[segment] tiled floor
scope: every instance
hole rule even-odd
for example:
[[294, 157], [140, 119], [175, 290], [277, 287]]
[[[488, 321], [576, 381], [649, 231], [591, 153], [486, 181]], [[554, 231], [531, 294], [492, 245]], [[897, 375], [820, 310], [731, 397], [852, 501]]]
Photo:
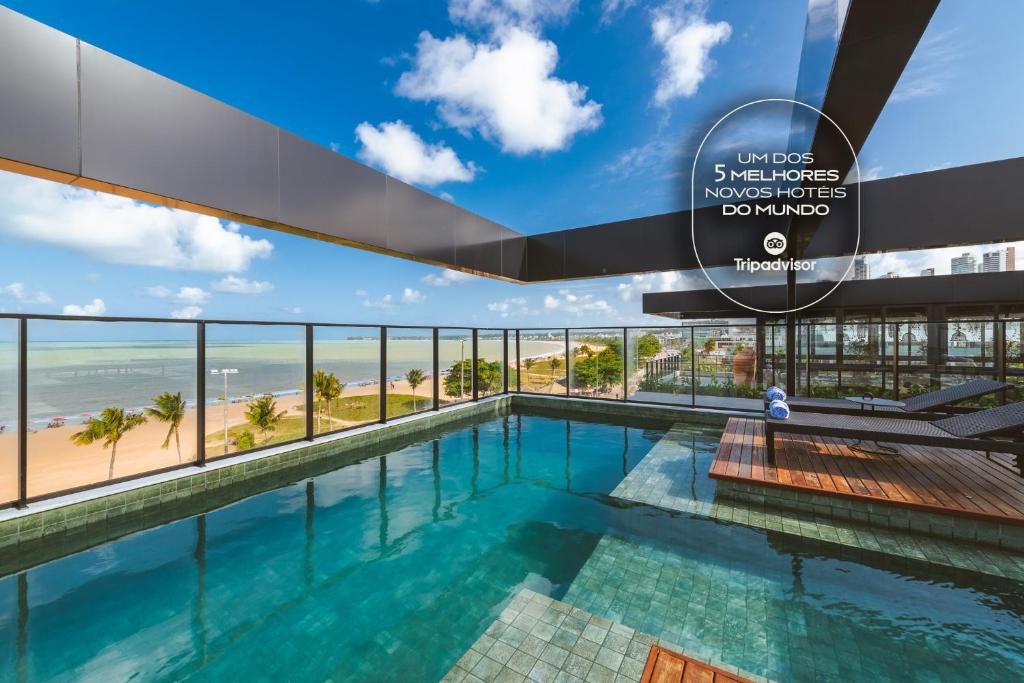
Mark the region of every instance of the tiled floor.
[[701, 449], [694, 441], [694, 426], [681, 423], [675, 425], [633, 469], [613, 491], [611, 496], [664, 509], [706, 515], [710, 514], [716, 483], [707, 476], [713, 454], [706, 449]]
[[[498, 618], [458, 661], [442, 681], [453, 683], [486, 681], [519, 683], [525, 681], [568, 683], [588, 682], [599, 683], [635, 683], [640, 680], [651, 645], [661, 644], [670, 649], [682, 650], [677, 646], [661, 642], [655, 637], [524, 588], [510, 603]], [[741, 676], [754, 679], [734, 668], [711, 663]]]
[[916, 534], [893, 531], [854, 522], [819, 517], [813, 514], [785, 511], [744, 501], [714, 500], [715, 482], [706, 476], [711, 463], [708, 454], [694, 444], [692, 425], [675, 425], [614, 490], [612, 496], [673, 511], [694, 514], [870, 551], [882, 552], [901, 557], [1018, 580], [1024, 580], [1024, 555], [991, 548]]

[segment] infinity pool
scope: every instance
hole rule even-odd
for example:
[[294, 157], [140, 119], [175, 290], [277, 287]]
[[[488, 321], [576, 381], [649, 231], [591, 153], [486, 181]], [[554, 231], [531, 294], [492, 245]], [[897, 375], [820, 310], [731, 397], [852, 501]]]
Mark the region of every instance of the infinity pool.
[[[615, 501], [607, 496], [663, 435], [667, 424], [612, 424], [515, 414], [461, 427], [389, 454], [265, 493], [212, 512], [149, 530], [0, 579], [0, 680], [25, 681], [309, 681], [438, 680], [522, 588], [531, 588], [748, 671], [781, 680], [1024, 680], [1024, 587], [1014, 582], [966, 572], [936, 573], [936, 569], [880, 555], [848, 555], [826, 544]], [[718, 437], [715, 430], [694, 428], [691, 443], [695, 495], [712, 495], [705, 475]]]

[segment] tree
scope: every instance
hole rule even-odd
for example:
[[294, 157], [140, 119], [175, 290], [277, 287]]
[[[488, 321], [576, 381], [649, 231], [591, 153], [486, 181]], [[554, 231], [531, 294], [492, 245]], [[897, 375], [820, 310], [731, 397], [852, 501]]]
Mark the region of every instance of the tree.
[[447, 395], [453, 397], [462, 397], [471, 391], [472, 363], [471, 359], [463, 359], [453, 363], [446, 375], [444, 381], [444, 390]]
[[637, 356], [640, 363], [645, 362], [660, 352], [662, 347], [658, 337], [651, 333], [647, 333], [637, 339]]
[[591, 347], [586, 344], [581, 345], [583, 346], [578, 347], [578, 353], [584, 355], [587, 357], [591, 357], [594, 353]]
[[85, 424], [85, 429], [71, 435], [71, 439], [76, 445], [81, 446], [89, 445], [99, 440], [103, 439], [103, 448], [111, 448], [111, 453], [108, 472], [108, 479], [112, 479], [113, 475], [117, 445], [126, 433], [147, 421], [145, 416], [139, 413], [127, 412], [122, 408], [116, 407], [108, 407], [101, 412], [99, 418], [90, 418]]
[[530, 373], [536, 362], [534, 358], [527, 358], [523, 360], [523, 365], [526, 371], [526, 384], [529, 385], [530, 379]]
[[322, 369], [317, 369], [314, 374], [313, 381], [314, 390], [318, 400], [317, 411], [317, 433], [321, 432], [321, 416], [326, 408], [329, 426], [331, 421], [331, 402], [336, 399], [341, 395], [344, 386], [333, 372], [329, 373]]
[[559, 369], [562, 363], [561, 359], [557, 357], [553, 357], [550, 361], [551, 373], [551, 380], [554, 384], [554, 376], [555, 372]]
[[169, 427], [166, 438], [161, 447], [165, 449], [169, 447], [169, 443], [172, 435], [174, 436], [179, 463], [181, 463], [180, 426], [185, 416], [186, 405], [180, 392], [173, 394], [165, 392], [153, 399], [154, 406], [145, 408], [145, 413], [160, 422], [166, 423]]
[[264, 443], [269, 441], [270, 433], [275, 431], [280, 421], [286, 413], [286, 409], [277, 413], [275, 398], [269, 393], [253, 399], [247, 405], [246, 418], [248, 422], [262, 433]]
[[406, 375], [406, 380], [412, 390], [413, 396], [413, 410], [416, 411], [417, 407], [416, 388], [425, 381], [425, 376], [422, 370], [414, 368], [409, 370]]
[[236, 439], [236, 444], [239, 451], [249, 450], [255, 447], [255, 440], [254, 436], [250, 430], [246, 429], [239, 433]]

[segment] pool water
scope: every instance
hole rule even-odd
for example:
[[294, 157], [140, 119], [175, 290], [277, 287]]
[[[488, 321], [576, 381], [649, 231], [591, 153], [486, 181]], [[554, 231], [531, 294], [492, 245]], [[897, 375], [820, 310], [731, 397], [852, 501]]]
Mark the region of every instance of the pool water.
[[[931, 567], [721, 522], [616, 501], [607, 495], [659, 440], [668, 424], [599, 423], [526, 414], [485, 420], [391, 453], [247, 499], [221, 509], [149, 530], [0, 579], [0, 680], [31, 681], [438, 680], [523, 587], [550, 595], [753, 673], [781, 680], [1024, 680], [1024, 587], [1015, 582], [967, 572], [938, 573]], [[690, 448], [694, 454], [694, 496], [713, 496], [705, 476], [718, 431], [694, 428]]]

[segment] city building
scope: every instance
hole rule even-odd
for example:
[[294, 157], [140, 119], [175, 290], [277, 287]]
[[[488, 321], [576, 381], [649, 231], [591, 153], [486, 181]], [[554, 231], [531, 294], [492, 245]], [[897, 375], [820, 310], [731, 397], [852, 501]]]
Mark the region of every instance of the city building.
[[932, 267], [921, 270], [920, 275], [921, 276], [934, 276], [935, 274], [935, 267]]
[[982, 261], [982, 272], [1003, 272], [1015, 270], [1015, 247], [1010, 247], [983, 253]]
[[951, 258], [951, 274], [956, 275], [972, 273], [978, 272], [978, 266], [976, 257], [972, 254], [968, 252], [964, 252], [961, 256]]
[[866, 280], [870, 279], [870, 266], [866, 256], [860, 256], [854, 259], [854, 263], [853, 280]]

